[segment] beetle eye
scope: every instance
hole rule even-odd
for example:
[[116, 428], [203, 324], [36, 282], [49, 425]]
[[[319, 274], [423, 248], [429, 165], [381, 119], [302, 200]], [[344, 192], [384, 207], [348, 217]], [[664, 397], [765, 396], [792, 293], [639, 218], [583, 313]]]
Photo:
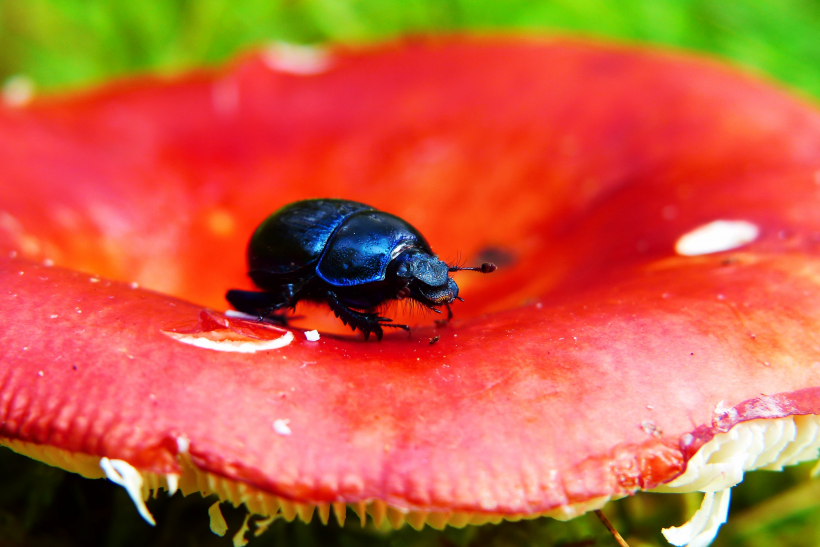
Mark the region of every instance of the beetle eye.
[[408, 278], [413, 276], [413, 272], [414, 268], [412, 263], [408, 261], [403, 261], [398, 265], [397, 272], [397, 276]]

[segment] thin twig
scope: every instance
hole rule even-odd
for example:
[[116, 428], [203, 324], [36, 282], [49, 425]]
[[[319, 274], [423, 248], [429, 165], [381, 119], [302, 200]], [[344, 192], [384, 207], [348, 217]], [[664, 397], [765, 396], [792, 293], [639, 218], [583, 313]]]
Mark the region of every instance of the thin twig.
[[609, 531], [612, 535], [620, 547], [629, 547], [627, 543], [618, 532], [602, 512], [601, 510], [594, 510], [595, 513], [604, 525]]

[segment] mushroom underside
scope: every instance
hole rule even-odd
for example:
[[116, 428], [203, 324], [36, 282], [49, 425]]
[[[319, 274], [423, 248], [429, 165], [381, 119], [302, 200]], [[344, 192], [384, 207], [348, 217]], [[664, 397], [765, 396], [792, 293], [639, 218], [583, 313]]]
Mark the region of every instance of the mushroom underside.
[[[450, 510], [428, 510], [391, 504], [381, 499], [362, 500], [354, 503], [336, 502], [301, 502], [270, 494], [257, 488], [198, 469], [186, 454], [179, 454], [180, 472], [163, 475], [137, 470], [122, 460], [117, 460], [118, 469], [129, 469], [132, 473], [111, 472], [108, 459], [10, 439], [0, 439], [0, 445], [9, 447], [16, 452], [89, 478], [108, 478], [127, 489], [141, 515], [153, 525], [153, 519], [144, 502], [162, 490], [172, 496], [178, 489], [185, 495], [199, 493], [204, 496], [216, 494], [220, 501], [227, 501], [238, 507], [244, 504], [258, 522], [255, 535], [262, 534], [273, 519], [280, 518], [293, 522], [297, 517], [308, 524], [316, 516], [326, 525], [332, 512], [340, 526], [344, 525], [348, 508], [353, 510], [364, 526], [369, 515], [375, 527], [398, 529], [406, 524], [418, 530], [427, 525], [437, 529], [538, 518], [546, 516], [560, 520], [570, 520], [587, 512], [601, 508], [609, 501], [623, 496], [602, 496], [553, 508], [542, 512], [511, 514]], [[741, 482], [745, 473], [754, 470], [780, 471], [786, 466], [817, 460], [820, 452], [820, 415], [805, 414], [773, 418], [755, 419], [738, 423], [726, 431], [720, 431], [700, 447], [687, 463], [686, 471], [674, 480], [646, 491], [664, 493], [705, 492], [700, 510], [680, 527], [665, 529], [664, 534], [671, 544], [697, 546], [710, 544], [727, 517], [731, 488]], [[211, 519], [223, 519], [216, 503], [211, 512]]]

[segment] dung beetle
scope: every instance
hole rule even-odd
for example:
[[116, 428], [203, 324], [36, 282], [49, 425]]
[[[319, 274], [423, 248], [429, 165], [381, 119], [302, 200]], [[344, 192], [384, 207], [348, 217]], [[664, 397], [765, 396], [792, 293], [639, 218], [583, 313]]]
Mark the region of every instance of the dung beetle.
[[415, 228], [403, 219], [358, 202], [336, 199], [314, 199], [294, 202], [279, 209], [260, 224], [251, 237], [247, 251], [248, 275], [261, 292], [231, 289], [225, 297], [236, 310], [267, 320], [286, 323], [285, 315], [273, 312], [293, 307], [300, 301], [326, 303], [343, 323], [361, 331], [367, 341], [371, 332], [381, 341], [384, 327], [399, 328], [409, 331], [409, 326], [396, 324], [374, 311], [380, 306], [394, 300], [410, 299], [439, 314], [443, 305], [448, 309], [448, 319], [452, 318], [451, 303], [458, 298], [458, 285], [448, 274], [462, 269], [490, 273], [496, 269], [494, 264], [486, 263], [474, 268], [449, 266], [434, 255], [427, 241]]

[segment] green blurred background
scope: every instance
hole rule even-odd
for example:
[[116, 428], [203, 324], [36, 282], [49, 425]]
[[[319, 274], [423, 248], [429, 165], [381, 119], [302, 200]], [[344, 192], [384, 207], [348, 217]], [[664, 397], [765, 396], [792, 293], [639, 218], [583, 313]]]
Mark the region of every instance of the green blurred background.
[[328, 42], [367, 43], [409, 34], [467, 31], [544, 33], [557, 31], [589, 34], [623, 40], [654, 43], [714, 53], [781, 80], [816, 97], [820, 96], [820, 2], [813, 0], [617, 0], [509, 0], [505, 1], [463, 0], [0, 0], [0, 81], [18, 73], [30, 77], [39, 88], [48, 90], [85, 85], [136, 72], [173, 72], [207, 64], [215, 64], [231, 57], [238, 50], [274, 40], [302, 43]]
[[[173, 74], [194, 67], [219, 64], [243, 49], [276, 41], [300, 43], [371, 43], [412, 34], [465, 32], [494, 33], [579, 33], [635, 43], [649, 43], [715, 54], [814, 98], [820, 98], [820, 2], [807, 0], [710, 1], [706, 0], [509, 0], [503, 3], [477, 0], [0, 0], [0, 82], [31, 81], [38, 93], [80, 88], [137, 73]], [[223, 510], [232, 530], [222, 539], [209, 532], [207, 509], [214, 499], [163, 497], [148, 503], [160, 526], [151, 529], [137, 515], [124, 490], [104, 481], [89, 481], [0, 449], [0, 545], [41, 546], [232, 545], [230, 537], [243, 521], [244, 511], [223, 505]], [[368, 526], [362, 529], [351, 514], [344, 529], [331, 525], [276, 522], [267, 533], [250, 543], [252, 547], [267, 545], [409, 546], [414, 545], [573, 546], [616, 545], [595, 517], [586, 516], [565, 524], [550, 519], [462, 529], [386, 532]], [[820, 484], [809, 479], [811, 465], [805, 464], [781, 473], [752, 473], [733, 493], [729, 524], [720, 532], [715, 546], [820, 545]], [[665, 544], [659, 528], [683, 523], [699, 505], [700, 494], [681, 496], [642, 494], [607, 505], [606, 511], [633, 547]]]

